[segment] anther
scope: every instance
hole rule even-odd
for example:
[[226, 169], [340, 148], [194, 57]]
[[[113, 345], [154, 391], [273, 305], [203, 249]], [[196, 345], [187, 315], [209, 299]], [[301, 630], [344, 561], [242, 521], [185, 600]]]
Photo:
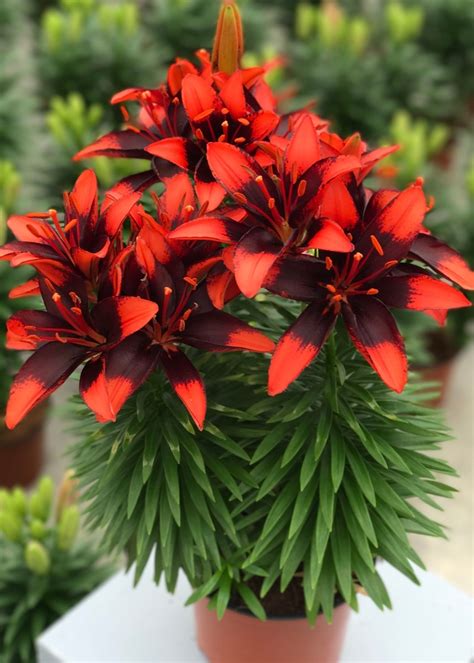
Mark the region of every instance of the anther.
[[367, 291], [367, 295], [377, 295], [379, 292], [379, 290], [375, 288], [371, 288]]
[[375, 249], [380, 256], [384, 256], [384, 252], [382, 247], [379, 241], [375, 235], [371, 235], [370, 238], [372, 244]]
[[328, 256], [326, 256], [325, 261], [326, 268], [328, 271], [332, 269], [333, 265], [333, 263], [332, 259]]
[[359, 252], [357, 252], [353, 255], [353, 259], [358, 262], [360, 262], [363, 258], [363, 254]]
[[307, 186], [307, 181], [305, 180], [301, 180], [299, 184], [297, 193], [298, 197], [302, 197], [305, 194]]
[[197, 139], [202, 141], [203, 139], [204, 141], [204, 135], [201, 129], [200, 130], [199, 128], [195, 130], [195, 134]]
[[241, 192], [237, 192], [233, 194], [235, 199], [242, 204], [244, 204], [244, 205], [248, 203], [248, 201], [245, 195], [240, 193]]
[[238, 122], [244, 126], [249, 126], [250, 124], [249, 120], [245, 118], [241, 117], [242, 118], [238, 118]]
[[245, 143], [246, 142], [246, 138], [242, 136], [243, 137], [238, 137], [234, 139], [234, 143], [239, 144]]

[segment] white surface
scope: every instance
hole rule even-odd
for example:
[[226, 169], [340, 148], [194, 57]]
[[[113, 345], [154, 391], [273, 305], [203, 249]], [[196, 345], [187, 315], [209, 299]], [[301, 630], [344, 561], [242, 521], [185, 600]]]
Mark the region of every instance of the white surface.
[[[38, 643], [39, 663], [203, 663], [205, 659], [198, 649], [194, 637], [193, 610], [182, 606], [189, 594], [189, 587], [184, 579], [180, 579], [175, 596], [168, 595], [163, 587], [156, 588], [152, 581], [152, 569], [148, 568], [137, 589], [132, 589], [132, 575], [118, 574], [82, 602], [43, 634]], [[368, 598], [361, 597], [359, 614], [352, 614], [341, 663], [468, 663], [474, 657], [474, 600], [434, 575], [420, 572], [421, 588], [414, 585], [385, 563], [380, 568], [380, 572], [388, 587], [394, 607], [393, 611], [380, 612]]]

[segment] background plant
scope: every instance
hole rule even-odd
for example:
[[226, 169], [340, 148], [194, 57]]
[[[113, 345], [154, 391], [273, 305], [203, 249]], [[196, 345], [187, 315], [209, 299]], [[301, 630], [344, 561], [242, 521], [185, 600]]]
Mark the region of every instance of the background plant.
[[74, 484], [68, 476], [61, 486], [55, 504], [53, 482], [48, 476], [40, 480], [36, 490], [29, 497], [19, 488], [9, 491], [0, 491], [0, 662], [5, 663], [33, 663], [36, 659], [34, 640], [45, 628], [66, 612], [110, 575], [112, 568], [100, 561], [101, 553], [89, 543], [76, 541], [79, 525], [79, 510], [74, 497]]

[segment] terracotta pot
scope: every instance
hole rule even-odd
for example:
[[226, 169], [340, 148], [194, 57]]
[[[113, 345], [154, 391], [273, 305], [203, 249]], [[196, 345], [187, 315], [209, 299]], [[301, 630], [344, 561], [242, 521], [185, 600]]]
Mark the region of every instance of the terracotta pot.
[[44, 429], [48, 408], [48, 404], [44, 403], [31, 412], [19, 426], [12, 431], [6, 429], [3, 422], [1, 423], [0, 438], [0, 487], [29, 486], [40, 474], [43, 462], [43, 451]]
[[208, 599], [196, 603], [195, 612], [198, 645], [211, 663], [336, 663], [339, 659], [342, 648], [350, 610], [348, 604], [343, 604], [335, 609], [333, 622], [330, 626], [322, 615], [318, 617], [315, 627], [311, 628], [305, 618], [275, 618], [262, 622], [255, 618], [233, 610], [227, 610], [223, 618], [219, 623], [215, 612], [207, 609]]
[[417, 371], [423, 382], [439, 382], [439, 396], [431, 399], [427, 399], [426, 404], [432, 407], [439, 407], [443, 405], [446, 397], [453, 368], [454, 362], [454, 358], [432, 367], [424, 368]]

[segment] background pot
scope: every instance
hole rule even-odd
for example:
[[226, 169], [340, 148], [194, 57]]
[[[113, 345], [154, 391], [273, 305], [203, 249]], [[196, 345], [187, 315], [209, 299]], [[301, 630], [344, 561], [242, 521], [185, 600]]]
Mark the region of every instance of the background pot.
[[40, 474], [43, 462], [44, 430], [48, 409], [47, 401], [36, 408], [12, 431], [8, 430], [2, 421], [0, 433], [0, 487], [29, 486]]
[[339, 659], [342, 648], [350, 610], [348, 604], [343, 604], [335, 609], [333, 622], [330, 626], [322, 615], [318, 617], [315, 627], [311, 628], [305, 618], [275, 618], [262, 622], [255, 618], [232, 610], [227, 610], [222, 620], [218, 621], [216, 613], [207, 609], [208, 599], [196, 603], [195, 612], [198, 645], [207, 657], [210, 663], [336, 663]]
[[427, 399], [426, 404], [433, 407], [440, 407], [445, 401], [454, 364], [454, 358], [434, 366], [420, 369], [419, 369], [418, 373], [423, 382], [439, 382], [439, 396], [434, 398]]

